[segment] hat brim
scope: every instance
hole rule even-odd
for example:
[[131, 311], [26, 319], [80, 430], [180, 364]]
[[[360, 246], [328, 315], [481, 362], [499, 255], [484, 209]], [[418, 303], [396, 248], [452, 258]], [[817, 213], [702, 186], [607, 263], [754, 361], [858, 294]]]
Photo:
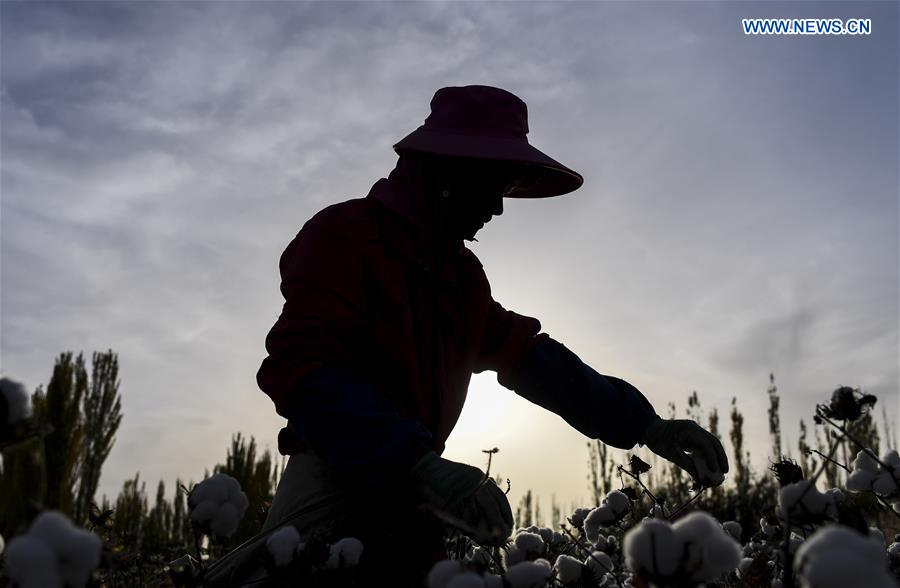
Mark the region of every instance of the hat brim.
[[581, 175], [553, 159], [529, 144], [518, 139], [495, 135], [471, 134], [454, 131], [446, 131], [430, 129], [421, 126], [392, 146], [399, 155], [401, 150], [409, 150], [449, 156], [478, 158], [520, 163], [532, 166], [537, 173], [526, 182], [527, 186], [510, 193], [506, 197], [519, 198], [543, 198], [563, 195], [577, 190], [584, 182]]

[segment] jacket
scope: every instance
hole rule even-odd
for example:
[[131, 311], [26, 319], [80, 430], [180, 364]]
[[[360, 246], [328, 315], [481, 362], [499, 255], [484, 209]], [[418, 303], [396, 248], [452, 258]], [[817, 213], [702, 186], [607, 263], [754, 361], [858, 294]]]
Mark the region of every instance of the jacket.
[[[656, 414], [643, 396], [627, 383], [599, 375], [541, 331], [540, 320], [508, 310], [495, 300], [481, 262], [461, 241], [438, 244], [428, 240], [438, 219], [421, 194], [421, 177], [401, 159], [396, 169], [373, 185], [367, 196], [329, 205], [308, 220], [282, 253], [279, 264], [284, 307], [264, 342], [268, 353], [257, 373], [258, 386], [272, 399], [277, 413], [289, 420], [277, 439], [281, 455], [312, 450], [345, 472], [366, 470], [370, 477], [387, 476], [391, 467], [409, 467], [429, 449], [440, 455], [462, 411], [472, 373], [494, 370], [501, 385], [558, 414], [583, 433], [629, 448], [637, 441], [643, 423]], [[563, 393], [567, 383], [579, 382], [579, 389]], [[526, 358], [531, 358], [530, 370], [519, 370]], [[524, 382], [515, 378], [520, 371], [529, 375]], [[596, 417], [585, 417], [585, 410], [598, 411]], [[572, 369], [582, 374], [573, 380]]]

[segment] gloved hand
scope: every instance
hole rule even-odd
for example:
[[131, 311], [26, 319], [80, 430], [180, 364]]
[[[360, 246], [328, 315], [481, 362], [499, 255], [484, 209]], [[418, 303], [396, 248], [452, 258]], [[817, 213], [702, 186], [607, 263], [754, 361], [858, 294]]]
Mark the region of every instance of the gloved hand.
[[480, 543], [492, 545], [502, 544], [511, 535], [513, 527], [513, 515], [507, 498], [494, 481], [478, 468], [442, 458], [433, 451], [429, 451], [409, 471], [415, 492], [419, 499], [434, 509], [437, 515], [449, 522]]
[[727, 457], [720, 440], [692, 420], [656, 418], [648, 425], [639, 441], [656, 454], [674, 463], [689, 473], [694, 480], [705, 486], [716, 486], [722, 483], [729, 468]]

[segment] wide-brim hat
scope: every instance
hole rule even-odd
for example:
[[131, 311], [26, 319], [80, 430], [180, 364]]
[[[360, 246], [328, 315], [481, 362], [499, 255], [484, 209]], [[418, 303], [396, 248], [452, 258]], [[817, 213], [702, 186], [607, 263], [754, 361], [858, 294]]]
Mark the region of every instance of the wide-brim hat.
[[524, 101], [508, 91], [491, 86], [472, 85], [459, 87], [445, 87], [437, 90], [430, 103], [431, 111], [424, 123], [393, 146], [398, 155], [403, 149], [440, 155], [497, 160], [522, 164], [522, 180], [517, 188], [505, 196], [521, 198], [542, 198], [567, 194], [579, 188], [584, 183], [581, 175], [550, 157], [528, 143], [527, 107]]

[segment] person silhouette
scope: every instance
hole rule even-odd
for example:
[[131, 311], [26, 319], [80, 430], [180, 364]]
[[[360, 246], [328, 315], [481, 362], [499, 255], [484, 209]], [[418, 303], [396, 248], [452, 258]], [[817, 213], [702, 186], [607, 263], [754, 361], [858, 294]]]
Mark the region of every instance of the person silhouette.
[[483, 545], [500, 545], [509, 538], [515, 524], [506, 494], [479, 468], [440, 457], [463, 407], [472, 374], [495, 370], [499, 384], [557, 415], [586, 436], [625, 450], [640, 442], [698, 479], [711, 472], [727, 473], [729, 463], [719, 440], [692, 420], [661, 419], [643, 393], [622, 379], [598, 373], [562, 344], [541, 331], [540, 320], [507, 309], [494, 299], [481, 262], [465, 245], [492, 217], [502, 215], [504, 198], [546, 198], [571, 193], [583, 184], [582, 176], [528, 144], [527, 106], [516, 95], [491, 85], [449, 86], [435, 92], [425, 123], [393, 146], [399, 159], [387, 178], [377, 180], [366, 196], [326, 206], [306, 222], [281, 255], [279, 266], [285, 306], [264, 341], [268, 354], [257, 372], [257, 383], [288, 422], [278, 435], [279, 453], [290, 456], [260, 536], [207, 572], [208, 586], [218, 578], [265, 578], [258, 565], [264, 539], [284, 525], [294, 525], [303, 537], [326, 527], [334, 540], [351, 535], [363, 542], [357, 573], [372, 585], [418, 586], [434, 562], [446, 558], [446, 532], [454, 527]]

